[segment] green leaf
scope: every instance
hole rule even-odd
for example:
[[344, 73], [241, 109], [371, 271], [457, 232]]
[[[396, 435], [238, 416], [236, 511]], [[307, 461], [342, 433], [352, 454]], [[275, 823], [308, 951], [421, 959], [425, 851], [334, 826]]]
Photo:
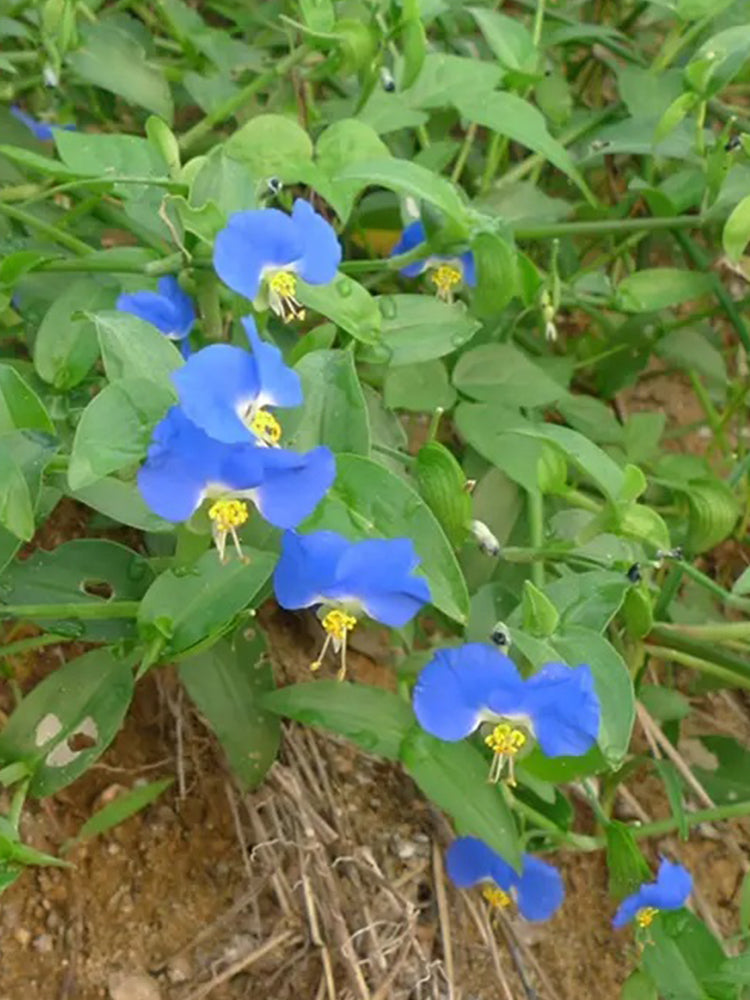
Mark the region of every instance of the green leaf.
[[532, 492], [538, 490], [538, 476], [540, 464], [543, 460], [543, 443], [520, 433], [520, 428], [533, 426], [516, 411], [499, 404], [476, 404], [460, 403], [454, 414], [457, 429], [462, 437], [485, 458], [515, 482]]
[[613, 819], [607, 825], [605, 830], [606, 840], [607, 864], [609, 875], [609, 892], [618, 901], [637, 890], [643, 882], [651, 882], [651, 872], [649, 866], [639, 848], [630, 827], [626, 824]]
[[385, 157], [372, 159], [345, 167], [333, 177], [336, 182], [357, 181], [364, 185], [384, 187], [432, 204], [462, 228], [465, 228], [467, 209], [455, 186], [445, 179], [412, 161]]
[[740, 514], [739, 500], [725, 483], [717, 478], [692, 479], [684, 488], [684, 495], [689, 503], [690, 513], [686, 543], [691, 552], [695, 553], [705, 551], [713, 548], [730, 535]]
[[367, 752], [392, 760], [399, 760], [402, 741], [416, 723], [409, 702], [391, 692], [365, 684], [344, 683], [333, 680], [316, 680], [284, 687], [263, 696], [262, 705], [267, 710], [308, 725], [324, 728], [350, 739]]
[[[59, 545], [49, 552], [39, 548], [26, 559], [11, 565], [4, 577], [3, 602], [15, 604], [89, 604], [114, 600], [140, 600], [153, 580], [153, 573], [144, 557], [123, 545], [104, 539], [75, 539]], [[45, 618], [39, 620], [48, 630], [96, 641], [113, 641], [134, 636], [133, 623], [123, 619], [94, 621], [73, 619], [55, 622]]]
[[55, 428], [45, 407], [35, 392], [15, 369], [9, 365], [0, 364], [0, 434], [19, 429], [37, 430], [52, 436], [55, 432]]
[[[711, 976], [716, 974], [726, 959], [720, 944], [697, 917], [685, 910], [660, 913], [649, 929], [652, 943], [643, 949], [641, 961], [643, 968], [656, 985], [662, 1000], [720, 1000], [715, 992], [707, 987]], [[727, 994], [723, 993], [720, 999], [725, 1000]]]
[[486, 8], [471, 7], [467, 10], [472, 14], [487, 42], [502, 66], [509, 70], [517, 71], [526, 74], [534, 74], [537, 64], [537, 51], [531, 34], [520, 20]]
[[165, 174], [166, 163], [147, 139], [131, 135], [109, 134], [81, 131], [55, 130], [55, 141], [58, 153], [68, 168], [80, 176], [91, 176], [105, 181], [109, 175], [162, 178], [167, 181]]
[[93, 310], [112, 306], [115, 294], [91, 278], [73, 280], [48, 309], [41, 323], [34, 343], [33, 356], [35, 369], [40, 378], [62, 391], [74, 387], [83, 380], [99, 356], [99, 347], [94, 326], [90, 317], [79, 316], [80, 310]]
[[346, 222], [350, 215], [357, 197], [367, 181], [343, 181], [333, 179], [347, 166], [372, 159], [390, 156], [390, 151], [370, 125], [353, 118], [347, 118], [335, 122], [324, 130], [317, 140], [315, 148], [316, 166], [326, 179], [321, 192], [334, 208], [342, 221]]
[[33, 502], [28, 483], [5, 434], [0, 439], [0, 481], [2, 488], [0, 495], [0, 526], [23, 541], [29, 541], [33, 536], [35, 529]]
[[688, 716], [691, 710], [690, 702], [682, 693], [671, 688], [649, 684], [642, 684], [638, 692], [638, 697], [651, 715], [659, 722], [674, 721], [680, 721]]
[[100, 20], [95, 23], [81, 21], [82, 46], [68, 55], [68, 62], [73, 71], [85, 81], [115, 94], [162, 117], [169, 125], [173, 121], [173, 105], [170, 90], [162, 71], [147, 60], [144, 50], [134, 37], [111, 21]]
[[438, 409], [445, 411], [451, 409], [456, 399], [456, 393], [450, 383], [445, 364], [437, 359], [389, 369], [384, 382], [384, 398], [386, 406], [390, 409], [401, 409], [413, 412], [432, 412]]
[[455, 102], [461, 115], [470, 122], [490, 129], [538, 153], [564, 173], [578, 186], [588, 200], [593, 202], [594, 198], [570, 155], [562, 145], [550, 135], [543, 115], [529, 102], [509, 92], [494, 92], [483, 95], [481, 102], [459, 94]]
[[112, 476], [107, 476], [90, 485], [74, 490], [70, 489], [67, 483], [67, 477], [60, 477], [58, 483], [64, 492], [117, 522], [149, 532], [170, 532], [174, 530], [174, 525], [153, 513], [146, 505], [134, 481], [125, 481]]
[[402, 744], [401, 761], [427, 798], [453, 817], [458, 834], [478, 837], [499, 854], [516, 869], [520, 868], [521, 854], [513, 817], [498, 786], [488, 781], [488, 763], [480, 752], [471, 744], [463, 741], [452, 743], [441, 741], [415, 727]]
[[732, 586], [732, 593], [738, 596], [745, 596], [750, 593], [750, 565], [740, 575]]
[[423, 295], [387, 295], [378, 298], [382, 322], [381, 338], [371, 347], [367, 347], [357, 352], [360, 359], [374, 363], [387, 363], [391, 366], [407, 365], [435, 359], [451, 353], [468, 342], [480, 327], [479, 322], [469, 315], [464, 305], [458, 302], [451, 304]]
[[534, 635], [545, 637], [551, 636], [556, 630], [560, 619], [559, 613], [550, 599], [529, 580], [525, 580], [524, 584], [521, 605], [522, 620], [524, 629]]
[[628, 276], [617, 286], [617, 295], [620, 309], [631, 312], [649, 312], [674, 306], [696, 299], [712, 290], [712, 276], [708, 274], [674, 268], [663, 267], [643, 269]]
[[221, 563], [215, 550], [206, 551], [187, 571], [167, 570], [154, 581], [142, 600], [138, 617], [138, 629], [146, 642], [161, 636], [167, 640], [164, 656], [181, 654], [205, 641], [211, 641], [228, 629], [239, 612], [250, 606], [270, 576], [276, 559], [268, 552], [249, 549], [243, 549], [247, 562], [234, 557], [225, 564]]
[[517, 252], [511, 242], [494, 233], [482, 232], [472, 241], [472, 249], [477, 271], [477, 284], [472, 295], [472, 305], [477, 314], [483, 317], [494, 316], [502, 311], [519, 291], [519, 279], [517, 267]]
[[95, 313], [92, 317], [98, 336], [106, 374], [110, 382], [122, 379], [139, 378], [170, 387], [169, 375], [184, 363], [175, 345], [150, 323], [127, 313], [112, 311]]
[[750, 798], [750, 751], [733, 737], [714, 735], [701, 736], [701, 741], [708, 752], [716, 758], [716, 767], [695, 766], [692, 771], [706, 789], [707, 793], [719, 804], [730, 803]]
[[641, 969], [637, 969], [630, 973], [623, 985], [619, 1000], [659, 1000], [656, 986], [650, 978]]
[[417, 81], [402, 95], [412, 108], [433, 109], [452, 106], [459, 96], [464, 99], [471, 98], [481, 100], [499, 84], [502, 74], [501, 68], [486, 61], [440, 52], [428, 52]]
[[227, 156], [241, 161], [255, 180], [264, 180], [275, 176], [286, 183], [298, 180], [298, 165], [312, 159], [312, 143], [306, 132], [291, 118], [277, 114], [259, 114], [239, 128], [226, 142], [224, 148]]
[[300, 0], [300, 9], [304, 22], [308, 28], [316, 32], [330, 32], [335, 22], [335, 12], [332, 0]]
[[442, 443], [433, 440], [428, 442], [419, 449], [414, 466], [414, 473], [420, 493], [440, 523], [451, 544], [458, 548], [467, 538], [472, 515], [472, 504], [468, 489], [468, 482], [462, 469], [455, 457]]
[[409, 88], [418, 77], [425, 59], [427, 46], [426, 35], [420, 16], [420, 0], [403, 0], [402, 11], [402, 23], [400, 36], [404, 59], [404, 64], [401, 82], [403, 89]]
[[276, 757], [280, 739], [280, 726], [278, 718], [263, 707], [263, 697], [274, 689], [273, 672], [262, 631], [244, 632], [238, 631], [231, 641], [222, 640], [207, 650], [185, 659], [179, 665], [180, 678], [201, 714], [216, 734], [226, 754], [233, 773], [244, 789], [254, 788], [261, 782]]
[[521, 406], [525, 407], [546, 406], [567, 395], [565, 388], [551, 378], [521, 351], [510, 343], [481, 345], [461, 355], [453, 371], [453, 384], [460, 391], [476, 400], [490, 402], [501, 398], [504, 407]]
[[421, 561], [420, 570], [427, 578], [430, 585], [432, 604], [458, 622], [465, 622], [468, 612], [468, 595], [464, 579], [452, 549], [437, 520], [413, 487], [378, 463], [360, 456], [341, 454], [337, 457], [337, 478], [328, 495], [299, 530], [306, 531], [326, 529], [337, 531], [351, 538], [373, 538], [407, 537], [412, 539]]
[[85, 409], [77, 426], [68, 469], [68, 478], [71, 488], [75, 490], [92, 484], [110, 473], [136, 464], [145, 456], [154, 426], [176, 400], [176, 395], [171, 387], [140, 377], [118, 379], [106, 386]]
[[62, 848], [62, 853], [67, 853], [76, 845], [108, 831], [149, 806], [161, 796], [174, 782], [174, 778], [166, 778], [136, 786], [120, 795], [97, 811], [82, 825], [75, 837], [65, 843]]
[[59, 667], [32, 690], [13, 713], [0, 735], [0, 761], [5, 765], [15, 761], [25, 761], [33, 772], [29, 788], [31, 794], [37, 797], [47, 797], [69, 784], [90, 767], [109, 745], [119, 730], [132, 698], [133, 680], [131, 665], [115, 658], [107, 648], [100, 648], [87, 653]]
[[747, 195], [737, 204], [726, 221], [722, 235], [722, 241], [725, 253], [735, 263], [739, 262], [750, 239], [750, 195]]
[[376, 300], [362, 284], [339, 272], [332, 282], [326, 285], [310, 285], [298, 278], [296, 298], [305, 306], [325, 316], [357, 340], [367, 344], [376, 343], [379, 339], [381, 323], [381, 316]]
[[[33, 172], [42, 174], [46, 176], [53, 176], [73, 180], [83, 175], [79, 171], [70, 167], [56, 159], [16, 146], [0, 144], [0, 156], [6, 157], [14, 163]], [[88, 170], [84, 170], [83, 177], [88, 175]]]
[[304, 396], [303, 405], [285, 414], [283, 423], [284, 433], [284, 445], [297, 451], [305, 451], [321, 444], [327, 445], [332, 451], [368, 455], [370, 448], [369, 420], [363, 394], [357, 375], [351, 350], [315, 350], [305, 355], [294, 368], [301, 377]]

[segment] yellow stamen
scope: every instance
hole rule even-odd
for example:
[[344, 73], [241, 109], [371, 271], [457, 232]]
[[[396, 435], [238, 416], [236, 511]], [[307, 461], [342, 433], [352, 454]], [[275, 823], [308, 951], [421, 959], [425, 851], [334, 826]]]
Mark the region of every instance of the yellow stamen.
[[659, 912], [658, 908], [652, 907], [645, 907], [638, 910], [635, 916], [635, 920], [640, 928], [646, 928], [651, 925], [655, 917]]
[[242, 552], [238, 535], [236, 529], [244, 524], [248, 519], [249, 513], [247, 504], [243, 501], [235, 499], [219, 499], [212, 504], [208, 511], [208, 515], [212, 523], [212, 530], [221, 562], [225, 562], [225, 554], [227, 535], [231, 535], [234, 545], [241, 560], [245, 561], [246, 559]]
[[452, 302], [454, 288], [462, 281], [462, 273], [456, 266], [449, 264], [442, 264], [432, 271], [430, 278], [436, 288], [437, 297], [447, 302]]
[[497, 909], [507, 908], [512, 902], [510, 895], [500, 888], [488, 886], [483, 889], [483, 896], [490, 906]]
[[343, 681], [346, 675], [346, 644], [348, 632], [352, 630], [357, 624], [357, 618], [338, 609], [331, 609], [323, 618], [321, 622], [323, 628], [327, 634], [319, 657], [310, 664], [310, 669], [315, 672], [321, 667], [323, 659], [330, 644], [333, 643], [335, 649], [341, 651], [341, 665], [336, 678]]
[[249, 425], [251, 430], [266, 444], [273, 446], [278, 445], [282, 433], [280, 424], [272, 414], [260, 408], [252, 418]]
[[514, 727], [507, 723], [502, 723], [495, 726], [491, 733], [485, 739], [485, 744], [495, 753], [490, 772], [489, 781], [494, 782], [499, 781], [507, 762], [509, 771], [508, 782], [512, 787], [516, 784], [514, 776], [514, 759], [519, 750], [526, 744], [527, 738], [523, 731]]
[[271, 308], [287, 323], [294, 319], [305, 320], [305, 309], [296, 298], [297, 282], [296, 275], [288, 271], [277, 271], [270, 278], [268, 282], [270, 294], [269, 299]]

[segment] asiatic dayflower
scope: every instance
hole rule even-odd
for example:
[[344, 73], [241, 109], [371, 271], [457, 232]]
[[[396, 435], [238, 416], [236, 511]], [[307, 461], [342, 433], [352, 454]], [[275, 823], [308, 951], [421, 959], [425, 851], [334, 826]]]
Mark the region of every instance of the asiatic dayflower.
[[274, 526], [287, 529], [295, 526], [310, 515], [332, 484], [335, 477], [335, 459], [328, 447], [320, 446], [302, 454], [279, 448], [268, 448], [251, 441], [229, 444], [210, 437], [190, 420], [180, 406], [174, 406], [155, 427], [146, 460], [136, 476], [140, 493], [151, 510], [169, 522], [187, 521], [206, 499], [213, 500], [207, 511], [220, 558], [224, 561], [227, 538], [231, 536], [240, 556], [241, 552], [237, 531], [249, 518], [248, 501], [254, 504], [263, 517]]
[[[426, 271], [430, 271], [430, 280], [435, 286], [437, 296], [446, 302], [452, 302], [454, 291], [462, 282], [470, 287], [476, 286], [476, 273], [474, 257], [470, 250], [458, 255], [449, 255], [433, 254], [423, 260], [406, 265], [400, 269], [400, 273], [407, 277], [416, 277]], [[400, 239], [391, 252], [392, 257], [412, 250], [427, 239], [421, 221], [417, 220], [408, 225], [403, 231]]]
[[144, 290], [132, 293], [121, 293], [116, 302], [116, 309], [134, 315], [156, 327], [169, 339], [180, 342], [186, 346], [188, 337], [196, 320], [196, 314], [192, 299], [180, 286], [174, 275], [165, 275], [158, 280], [157, 291]]
[[253, 353], [236, 346], [225, 344], [212, 344], [193, 354], [182, 367], [173, 372], [171, 378], [177, 390], [181, 407], [187, 417], [210, 437], [225, 443], [258, 443], [277, 447], [281, 437], [281, 426], [267, 407], [296, 407], [304, 401], [299, 375], [286, 365], [278, 347], [260, 340], [252, 317], [242, 319]]
[[499, 855], [480, 839], [469, 836], [456, 838], [446, 851], [446, 871], [457, 888], [470, 888], [480, 883], [484, 883], [483, 895], [492, 906], [503, 908], [515, 901], [521, 915], [531, 921], [541, 921], [550, 918], [562, 904], [565, 894], [564, 885], [560, 874], [555, 867], [529, 854], [524, 854], [522, 858], [522, 869], [519, 874]]
[[438, 650], [419, 675], [413, 694], [413, 707], [420, 725], [430, 734], [447, 741], [459, 741], [487, 722], [492, 726], [484, 740], [494, 754], [489, 780], [498, 781], [507, 767], [509, 784], [514, 784], [514, 760], [531, 735], [547, 757], [584, 755], [594, 743], [599, 731], [600, 707], [590, 666], [584, 665], [572, 668], [562, 663], [550, 663], [528, 679], [523, 679], [512, 660], [497, 648], [481, 643], [471, 643], [458, 647]]
[[680, 909], [685, 903], [692, 890], [692, 877], [689, 871], [681, 865], [662, 857], [655, 882], [643, 883], [636, 892], [626, 897], [620, 905], [613, 920], [613, 927], [620, 928], [634, 919], [639, 928], [649, 927], [660, 911]]
[[45, 141], [50, 140], [54, 138], [54, 129], [62, 129], [68, 131], [76, 130], [76, 126], [73, 124], [60, 125], [47, 123], [36, 119], [16, 105], [11, 105], [10, 110], [11, 114], [31, 131], [38, 140]]
[[414, 573], [420, 561], [410, 538], [372, 539], [354, 542], [332, 531], [318, 531], [303, 535], [289, 530], [283, 536], [281, 554], [274, 573], [274, 589], [280, 607], [291, 610], [319, 605], [318, 615], [326, 635], [322, 650], [310, 668], [318, 670], [330, 643], [341, 655], [339, 679], [345, 678], [347, 636], [362, 614], [391, 627], [401, 627], [411, 620], [430, 599], [428, 580]]
[[267, 208], [237, 212], [230, 216], [227, 226], [217, 234], [214, 249], [214, 266], [218, 275], [227, 286], [254, 302], [259, 309], [269, 307], [286, 322], [304, 318], [305, 310], [296, 297], [298, 277], [311, 285], [329, 284], [336, 275], [342, 255], [341, 245], [332, 226], [303, 199], [296, 199], [290, 215], [276, 208]]

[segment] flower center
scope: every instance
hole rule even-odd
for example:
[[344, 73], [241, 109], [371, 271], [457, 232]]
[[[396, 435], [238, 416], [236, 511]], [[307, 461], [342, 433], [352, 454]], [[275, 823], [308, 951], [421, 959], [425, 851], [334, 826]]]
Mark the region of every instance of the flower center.
[[507, 762], [508, 768], [508, 784], [515, 785], [514, 770], [514, 759], [519, 750], [527, 743], [527, 737], [523, 731], [506, 723], [499, 723], [485, 738], [485, 744], [495, 753], [490, 772], [489, 780], [493, 782], [499, 781]]
[[511, 903], [511, 898], [509, 894], [499, 887], [492, 886], [488, 886], [483, 889], [482, 895], [492, 908], [500, 909], [507, 908]]
[[212, 504], [208, 511], [208, 515], [212, 523], [212, 531], [221, 563], [225, 562], [226, 537], [230, 534], [240, 559], [244, 561], [245, 557], [242, 552], [236, 529], [244, 524], [248, 519], [249, 513], [247, 504], [243, 501], [235, 499], [219, 499]]
[[270, 293], [269, 299], [271, 308], [287, 323], [294, 319], [305, 320], [305, 310], [301, 303], [296, 299], [297, 281], [296, 275], [288, 271], [276, 271], [268, 281]]
[[341, 665], [337, 676], [340, 681], [346, 677], [346, 642], [348, 633], [357, 625], [357, 618], [339, 609], [329, 610], [320, 622], [327, 635], [318, 658], [310, 664], [311, 670], [315, 671], [319, 669], [329, 646], [332, 642], [336, 651], [341, 650]]
[[442, 264], [432, 271], [430, 278], [436, 288], [437, 297], [447, 302], [452, 301], [453, 295], [453, 289], [462, 281], [462, 273], [456, 266], [449, 264]]
[[635, 916], [636, 922], [640, 928], [646, 928], [651, 925], [655, 917], [659, 912], [658, 908], [652, 907], [645, 907], [638, 910]]
[[260, 408], [252, 418], [249, 424], [249, 428], [266, 444], [273, 446], [277, 445], [281, 437], [281, 426], [275, 417], [270, 413]]

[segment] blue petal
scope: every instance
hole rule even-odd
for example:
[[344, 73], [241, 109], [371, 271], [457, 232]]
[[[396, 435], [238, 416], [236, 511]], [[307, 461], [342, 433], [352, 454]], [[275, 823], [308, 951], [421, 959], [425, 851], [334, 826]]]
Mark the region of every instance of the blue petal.
[[470, 643], [460, 647], [440, 649], [421, 672], [413, 691], [413, 707], [420, 725], [428, 732], [437, 737], [449, 741], [456, 741], [470, 734], [480, 724], [482, 711], [487, 709], [489, 701], [501, 705], [504, 712], [514, 712], [522, 702], [523, 682], [514, 664], [508, 657], [486, 644]]
[[662, 858], [655, 882], [644, 883], [637, 892], [625, 898], [618, 909], [613, 920], [613, 926], [617, 928], [622, 927], [632, 919], [641, 908], [653, 907], [659, 910], [672, 910], [681, 908], [685, 903], [692, 890], [692, 875], [681, 865]]
[[177, 522], [187, 520], [201, 503], [206, 484], [218, 476], [218, 464], [213, 442], [185, 417], [181, 409], [174, 406], [154, 429], [146, 461], [139, 471], [137, 479], [140, 492], [150, 509], [167, 520]]
[[187, 417], [213, 438], [229, 443], [253, 442], [254, 436], [238, 415], [256, 401], [260, 387], [255, 359], [245, 349], [225, 344], [213, 344], [193, 354], [183, 367], [172, 373], [171, 377], [177, 389], [182, 407]]
[[177, 279], [174, 275], [164, 275], [157, 283], [159, 293], [172, 303], [176, 321], [175, 334], [179, 340], [188, 335], [195, 322], [196, 316], [195, 311], [191, 297], [181, 288]]
[[334, 584], [338, 562], [350, 543], [342, 535], [329, 531], [319, 531], [304, 535], [288, 530], [282, 538], [281, 556], [274, 572], [274, 587], [277, 600], [281, 607], [289, 610], [307, 607], [322, 601], [324, 593]]
[[414, 617], [425, 603], [430, 600], [429, 586], [424, 578], [412, 573], [419, 562], [412, 540], [405, 538], [395, 539], [371, 539], [351, 544], [339, 563], [335, 587], [331, 589], [330, 596], [338, 599], [350, 597], [358, 599], [369, 616], [391, 627], [401, 627]]
[[255, 323], [251, 316], [241, 318], [253, 352], [258, 380], [258, 396], [256, 405], [260, 407], [270, 405], [284, 407], [300, 406], [303, 401], [302, 385], [298, 374], [285, 364], [280, 350], [274, 345], [262, 341], [258, 335]]
[[476, 272], [474, 255], [470, 250], [459, 257], [462, 269], [463, 283], [470, 287], [476, 287]]
[[592, 672], [588, 664], [572, 669], [561, 663], [551, 663], [525, 682], [524, 711], [531, 719], [535, 736], [543, 752], [549, 757], [564, 756], [579, 756], [587, 752], [595, 742], [598, 734], [600, 721], [600, 705], [595, 690]]
[[251, 300], [259, 293], [264, 267], [283, 268], [293, 264], [301, 258], [305, 248], [295, 225], [287, 214], [277, 209], [269, 208], [238, 212], [231, 216], [227, 226], [217, 234], [214, 249], [214, 267], [218, 275], [227, 286]]
[[[408, 225], [403, 231], [400, 240], [393, 248], [390, 255], [395, 256], [409, 251], [425, 242], [425, 235], [424, 228], [420, 220], [416, 220]], [[407, 277], [415, 277], [424, 271], [427, 266], [427, 261], [423, 260], [405, 266], [400, 269], [400, 273]]]
[[517, 880], [518, 907], [521, 914], [530, 921], [539, 921], [548, 919], [562, 904], [565, 894], [564, 883], [558, 870], [553, 866], [526, 853], [523, 857], [523, 867], [521, 877]]
[[35, 136], [39, 140], [44, 141], [52, 139], [54, 136], [53, 128], [49, 124], [38, 121], [31, 116], [16, 105], [11, 105], [10, 110], [12, 115], [29, 129]]
[[335, 458], [332, 452], [324, 445], [303, 454], [280, 449], [265, 449], [263, 479], [255, 494], [255, 503], [263, 517], [276, 527], [287, 529], [295, 527], [310, 515], [332, 485], [336, 474]]
[[[494, 878], [493, 871], [498, 860], [498, 855], [480, 839], [470, 836], [458, 838], [451, 843], [446, 852], [445, 860], [447, 873], [456, 887], [461, 889], [470, 888], [480, 882]], [[511, 883], [506, 882], [501, 888], [508, 889]]]
[[297, 199], [294, 204], [291, 217], [303, 248], [296, 269], [302, 279], [313, 285], [326, 284], [333, 280], [337, 272], [342, 256], [342, 248], [334, 229], [322, 216], [315, 212], [311, 205], [305, 200]]

